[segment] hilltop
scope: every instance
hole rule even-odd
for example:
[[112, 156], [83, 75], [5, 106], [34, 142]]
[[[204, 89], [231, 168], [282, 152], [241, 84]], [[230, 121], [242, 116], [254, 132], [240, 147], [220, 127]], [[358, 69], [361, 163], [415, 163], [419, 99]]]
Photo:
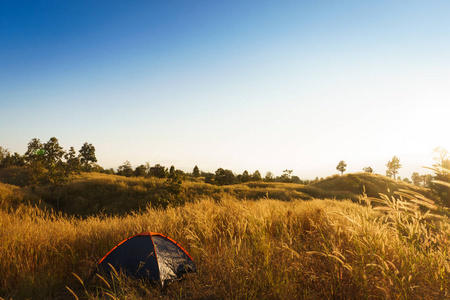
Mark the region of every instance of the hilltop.
[[[73, 215], [89, 216], [101, 213], [106, 214], [119, 214], [130, 213], [148, 207], [163, 208], [193, 202], [202, 197], [207, 196], [215, 199], [219, 199], [227, 195], [241, 200], [256, 200], [268, 198], [286, 201], [297, 200], [330, 199], [358, 201], [364, 192], [370, 197], [379, 197], [379, 194], [393, 195], [394, 192], [403, 189], [420, 193], [432, 199], [431, 191], [400, 181], [391, 179], [378, 174], [360, 173], [332, 176], [310, 185], [290, 183], [255, 181], [238, 184], [221, 186], [205, 183], [203, 178], [194, 178], [186, 180], [179, 184], [175, 184], [167, 179], [136, 177], [130, 177], [92, 172], [75, 175], [69, 182], [53, 191], [47, 186], [38, 187], [33, 190], [25, 186], [26, 174], [23, 168], [0, 169], [0, 181], [2, 185], [3, 194], [8, 194], [8, 201], [15, 204], [22, 203], [37, 204]], [[3, 195], [1, 199], [7, 199]]]

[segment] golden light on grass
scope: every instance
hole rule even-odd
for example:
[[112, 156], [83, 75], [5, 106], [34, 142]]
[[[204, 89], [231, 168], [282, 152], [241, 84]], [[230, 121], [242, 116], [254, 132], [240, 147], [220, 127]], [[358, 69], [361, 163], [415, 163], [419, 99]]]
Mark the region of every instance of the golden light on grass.
[[[374, 208], [345, 201], [323, 200], [282, 202], [277, 200], [241, 201], [226, 195], [218, 201], [207, 197], [183, 206], [164, 210], [149, 208], [144, 211], [121, 217], [91, 217], [80, 219], [24, 206], [14, 212], [1, 211], [2, 241], [0, 257], [9, 257], [0, 261], [1, 296], [17, 298], [49, 298], [63, 296], [95, 299], [100, 298], [169, 298], [178, 297], [193, 298], [207, 295], [219, 298], [270, 298], [275, 299], [296, 298], [356, 298], [360, 297], [397, 298], [423, 297], [430, 298], [447, 297], [450, 289], [448, 255], [450, 224], [446, 218], [434, 219], [430, 224], [431, 215], [420, 210], [420, 206], [435, 209], [421, 199], [413, 203], [415, 195], [402, 196], [402, 200], [382, 199], [383, 205]], [[167, 287], [163, 294], [149, 283], [118, 277], [92, 279], [91, 275], [101, 257], [113, 246], [128, 236], [144, 231], [159, 231], [176, 239], [189, 251], [198, 267], [199, 273]]]

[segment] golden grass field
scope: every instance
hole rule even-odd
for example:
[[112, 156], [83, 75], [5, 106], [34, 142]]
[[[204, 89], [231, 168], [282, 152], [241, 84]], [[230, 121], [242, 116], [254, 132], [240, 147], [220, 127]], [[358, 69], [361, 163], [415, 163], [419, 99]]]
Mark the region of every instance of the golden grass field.
[[[345, 200], [324, 200], [320, 199], [280, 201], [264, 196], [257, 200], [240, 199], [221, 190], [213, 197], [203, 195], [182, 205], [159, 208], [149, 207], [123, 215], [94, 215], [81, 218], [51, 211], [42, 204], [38, 207], [24, 203], [24, 199], [36, 201], [26, 189], [0, 183], [0, 297], [5, 299], [258, 299], [450, 299], [450, 222], [432, 203], [413, 193], [375, 199], [363, 199], [361, 204]], [[117, 276], [102, 278], [92, 275], [99, 260], [114, 246], [127, 237], [145, 231], [160, 232], [178, 241], [193, 257], [199, 273], [187, 275], [182, 281], [168, 285], [164, 290], [148, 282]], [[78, 185], [88, 185], [79, 180]], [[282, 184], [278, 184], [277, 189], [283, 189]]]

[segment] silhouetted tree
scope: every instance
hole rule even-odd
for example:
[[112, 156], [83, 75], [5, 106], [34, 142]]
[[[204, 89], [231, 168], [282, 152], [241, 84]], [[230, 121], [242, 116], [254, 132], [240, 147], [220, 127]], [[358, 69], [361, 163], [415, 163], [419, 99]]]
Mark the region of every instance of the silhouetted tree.
[[302, 183], [302, 180], [297, 176], [291, 176], [291, 180], [293, 183], [300, 184]]
[[149, 175], [154, 177], [161, 178], [165, 178], [167, 175], [167, 168], [159, 164], [154, 165], [156, 166], [151, 167], [149, 171]]
[[175, 169], [174, 165], [172, 165], [169, 170], [168, 177], [169, 178], [174, 177], [175, 175]]
[[146, 165], [142, 164], [135, 168], [134, 172], [134, 176], [139, 177], [146, 177], [148, 173], [149, 170]]
[[364, 172], [369, 173], [373, 173], [373, 169], [369, 166], [370, 167], [364, 167], [363, 170]]
[[345, 161], [341, 160], [337, 166], [336, 168], [340, 173], [341, 171], [341, 177], [343, 174], [346, 170], [347, 164], [346, 165]]
[[46, 174], [46, 178], [50, 186], [52, 194], [56, 187], [60, 186], [66, 182], [68, 178], [66, 171], [66, 165], [63, 161], [64, 156], [65, 152], [59, 144], [57, 137], [52, 137], [48, 142], [43, 145], [45, 152], [43, 155], [44, 159], [44, 165], [47, 170]]
[[193, 173], [191, 174], [195, 177], [199, 177], [200, 175], [200, 171], [197, 165], [193, 168]]
[[43, 155], [45, 151], [42, 144], [39, 139], [33, 138], [28, 144], [27, 150], [25, 154], [25, 160], [28, 172], [30, 184], [33, 189], [40, 184], [42, 180], [44, 169], [44, 159]]
[[247, 170], [245, 170], [242, 175], [240, 181], [244, 183], [250, 181], [251, 179], [251, 178]]
[[130, 162], [127, 159], [122, 165], [118, 167], [118, 169], [117, 174], [123, 176], [129, 177], [133, 176], [134, 173]]
[[80, 162], [83, 169], [83, 170], [87, 172], [91, 170], [91, 163], [93, 163], [97, 162], [97, 159], [95, 155], [95, 148], [92, 144], [85, 142], [79, 151], [80, 155]]
[[293, 170], [289, 170], [287, 169], [283, 171], [283, 173], [280, 178], [280, 181], [287, 183], [288, 183], [292, 182], [291, 177], [291, 173], [292, 175]]
[[214, 182], [219, 185], [226, 185], [233, 184], [235, 179], [235, 177], [232, 171], [227, 169], [219, 168], [215, 173]]
[[269, 172], [266, 173], [264, 180], [267, 182], [272, 182], [274, 181], [274, 177], [273, 173], [269, 171]]
[[257, 169], [252, 175], [252, 180], [255, 181], [260, 181], [262, 178], [260, 173]]
[[205, 179], [205, 183], [212, 184], [214, 183], [214, 179], [215, 175], [213, 173], [207, 172], [202, 172], [202, 174], [201, 174]]
[[81, 165], [80, 164], [80, 160], [79, 156], [76, 155], [76, 150], [75, 152], [74, 147], [70, 147], [69, 151], [66, 153], [64, 157], [66, 161], [66, 174], [69, 175], [73, 173], [79, 173]]

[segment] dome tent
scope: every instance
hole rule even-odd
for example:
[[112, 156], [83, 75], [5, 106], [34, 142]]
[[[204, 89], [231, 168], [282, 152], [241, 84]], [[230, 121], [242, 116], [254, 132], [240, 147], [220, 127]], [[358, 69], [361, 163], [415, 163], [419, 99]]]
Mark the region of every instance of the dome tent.
[[174, 280], [189, 272], [195, 272], [196, 268], [191, 257], [184, 248], [172, 239], [160, 233], [149, 232], [145, 232], [130, 237], [121, 242], [106, 254], [100, 261], [98, 265], [99, 271], [107, 273], [111, 271], [111, 267], [118, 271], [120, 271], [136, 278], [147, 278], [162, 283]]

